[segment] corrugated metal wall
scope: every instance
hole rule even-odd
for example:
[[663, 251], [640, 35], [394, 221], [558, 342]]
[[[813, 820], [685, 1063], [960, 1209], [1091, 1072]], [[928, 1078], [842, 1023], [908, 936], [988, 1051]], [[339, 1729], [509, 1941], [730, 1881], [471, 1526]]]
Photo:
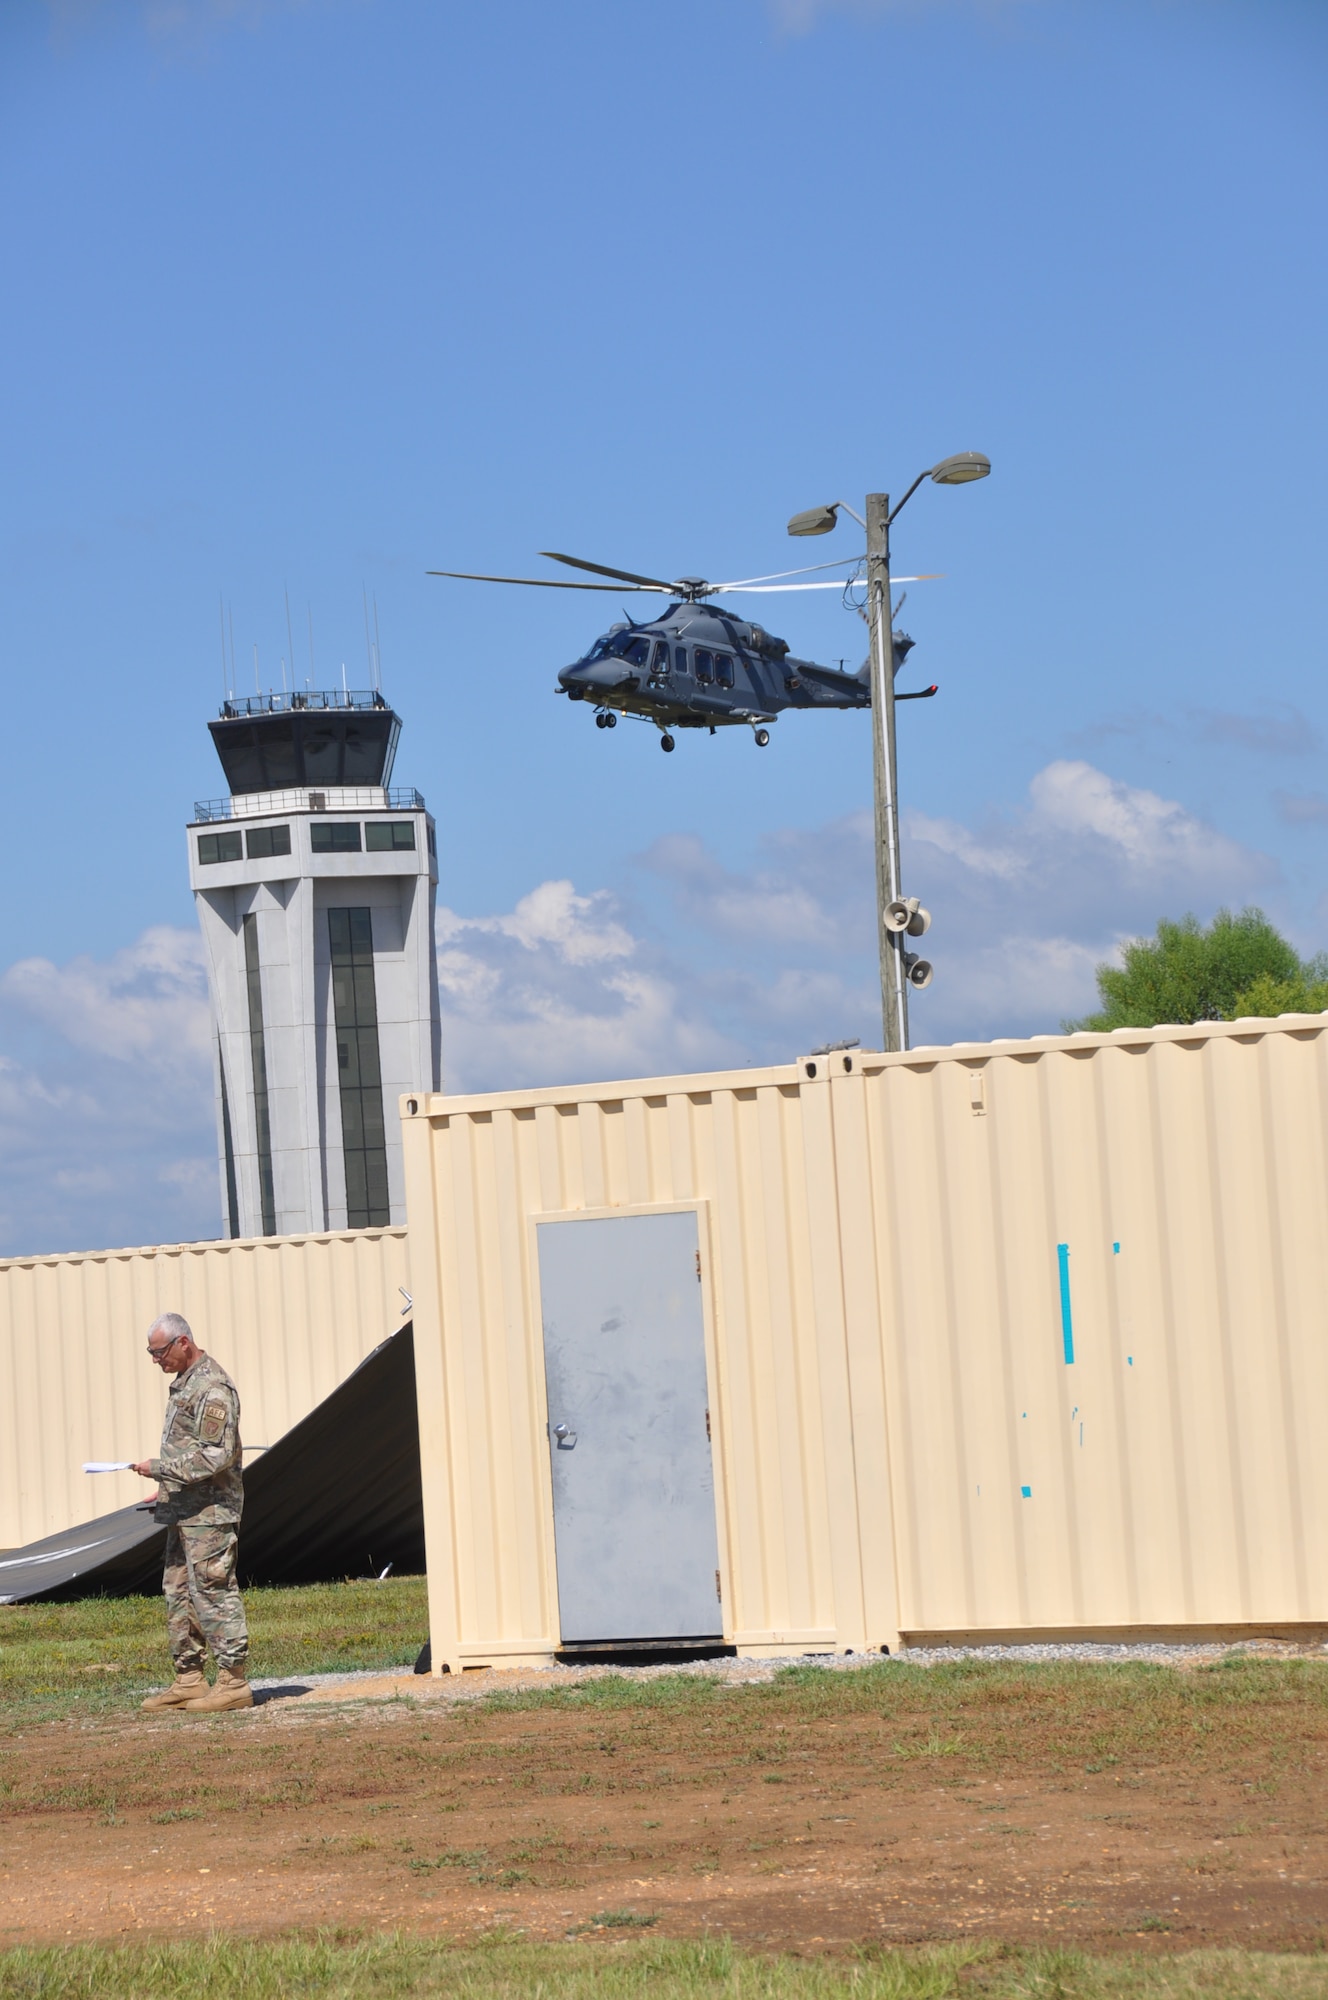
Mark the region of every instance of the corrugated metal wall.
[[0, 1547], [16, 1547], [145, 1497], [145, 1484], [132, 1473], [92, 1477], [81, 1473], [83, 1460], [152, 1456], [159, 1440], [168, 1382], [145, 1355], [147, 1327], [162, 1310], [182, 1311], [200, 1341], [233, 1375], [241, 1392], [244, 1439], [270, 1445], [345, 1378], [359, 1361], [402, 1323], [400, 1284], [409, 1289], [406, 1231], [398, 1229], [184, 1245], [0, 1261]]
[[1248, 1023], [1069, 1041], [884, 1067], [867, 1079], [898, 1543], [902, 1626], [915, 1630], [1254, 1623], [1328, 1620], [1328, 1467], [1317, 1441], [1328, 1406], [1328, 1078], [1324, 1024], [1316, 1018], [1261, 1030]]
[[703, 1251], [726, 1635], [748, 1653], [897, 1644], [900, 1634], [1328, 1621], [1328, 1474], [1313, 1446], [1328, 1391], [1328, 1090], [1322, 1017], [922, 1050], [903, 1056], [839, 1055], [777, 1069], [475, 1099], [403, 1099], [435, 1661], [545, 1655], [558, 1641], [534, 1219], [559, 1214], [695, 1206]]

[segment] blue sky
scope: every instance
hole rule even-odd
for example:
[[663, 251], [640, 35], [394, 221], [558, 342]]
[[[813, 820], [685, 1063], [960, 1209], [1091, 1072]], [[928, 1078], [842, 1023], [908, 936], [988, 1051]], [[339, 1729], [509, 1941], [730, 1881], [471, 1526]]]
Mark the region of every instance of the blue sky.
[[[456, 8], [395, 0], [14, 0], [0, 16], [0, 225], [3, 259], [0, 557], [10, 745], [0, 808], [8, 864], [0, 979], [0, 1251], [203, 1236], [218, 1229], [204, 994], [182, 848], [192, 801], [224, 789], [204, 726], [221, 694], [218, 597], [233, 619], [239, 686], [280, 684], [288, 588], [302, 677], [312, 613], [316, 681], [364, 681], [363, 589], [378, 599], [385, 688], [406, 719], [397, 777], [422, 789], [439, 820], [446, 1077], [464, 1088], [780, 1059], [840, 1034], [877, 1040], [865, 717], [786, 718], [762, 753], [745, 733], [683, 741], [667, 760], [646, 728], [602, 732], [552, 691], [555, 672], [618, 612], [612, 599], [439, 582], [430, 566], [527, 571], [543, 546], [666, 573], [751, 574], [839, 547], [786, 540], [795, 508], [904, 484], [945, 452], [981, 448], [996, 468], [982, 486], [920, 490], [895, 529], [896, 566], [946, 572], [908, 594], [916, 680], [941, 682], [938, 700], [900, 715], [907, 885], [933, 908], [934, 988], [914, 1005], [915, 1041], [1043, 1030], [1092, 1002], [1092, 965], [1163, 915], [1259, 900], [1307, 950], [1328, 946], [1322, 609], [1328, 13], [1312, 0], [684, 0]], [[821, 594], [763, 601], [767, 623], [812, 657], [861, 656], [860, 624]]]

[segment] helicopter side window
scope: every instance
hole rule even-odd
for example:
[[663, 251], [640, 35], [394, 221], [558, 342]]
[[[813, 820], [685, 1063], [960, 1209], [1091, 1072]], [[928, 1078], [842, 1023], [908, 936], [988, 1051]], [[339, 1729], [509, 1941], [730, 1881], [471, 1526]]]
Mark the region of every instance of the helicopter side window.
[[715, 660], [716, 679], [719, 685], [726, 688], [732, 688], [734, 684], [734, 664], [731, 656], [724, 654], [716, 654]]
[[714, 677], [713, 657], [709, 651], [701, 649], [697, 649], [694, 656], [695, 668], [695, 676], [698, 683], [709, 683], [713, 681]]
[[670, 649], [667, 642], [661, 640], [655, 643], [652, 667], [652, 675], [657, 677], [668, 676], [670, 669]]
[[687, 655], [685, 647], [680, 646], [675, 649], [675, 672], [681, 676], [686, 676], [688, 672]]

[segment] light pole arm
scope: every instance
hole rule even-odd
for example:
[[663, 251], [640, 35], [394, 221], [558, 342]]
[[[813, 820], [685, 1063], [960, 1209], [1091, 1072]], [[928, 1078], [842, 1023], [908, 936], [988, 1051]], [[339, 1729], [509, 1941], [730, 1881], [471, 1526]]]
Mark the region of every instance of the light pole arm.
[[897, 504], [889, 513], [886, 522], [887, 530], [907, 502], [925, 479], [929, 477], [932, 469], [928, 468], [918, 475]]

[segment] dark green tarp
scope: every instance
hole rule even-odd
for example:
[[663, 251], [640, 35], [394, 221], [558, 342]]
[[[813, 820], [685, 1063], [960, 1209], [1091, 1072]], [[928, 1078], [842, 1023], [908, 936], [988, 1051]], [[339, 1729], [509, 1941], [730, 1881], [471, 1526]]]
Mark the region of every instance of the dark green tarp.
[[[425, 1562], [412, 1329], [409, 1324], [377, 1347], [345, 1381], [244, 1472], [245, 1505], [240, 1534], [241, 1583], [295, 1584], [379, 1574], [389, 1565], [399, 1573], [422, 1573]], [[151, 1592], [160, 1587], [165, 1532], [144, 1506], [125, 1508], [0, 1557], [0, 1603]]]

